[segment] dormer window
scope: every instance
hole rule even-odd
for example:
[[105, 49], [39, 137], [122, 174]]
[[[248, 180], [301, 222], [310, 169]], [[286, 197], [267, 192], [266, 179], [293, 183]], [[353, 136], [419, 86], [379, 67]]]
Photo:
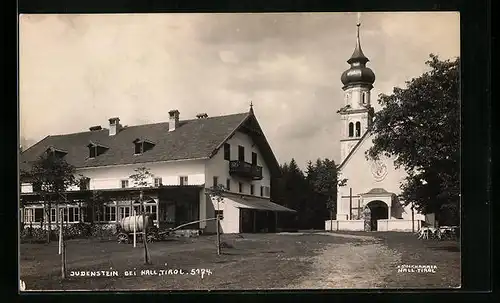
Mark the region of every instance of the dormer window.
[[133, 142], [135, 146], [135, 150], [134, 153], [135, 155], [139, 155], [144, 153], [149, 150], [151, 150], [155, 145], [153, 142], [146, 140], [137, 139]]
[[89, 149], [89, 158], [95, 158], [103, 153], [109, 148], [102, 145], [92, 142], [87, 146]]
[[67, 153], [67, 152], [57, 148], [50, 146], [46, 151], [47, 155], [50, 156], [54, 156], [58, 158], [63, 158]]

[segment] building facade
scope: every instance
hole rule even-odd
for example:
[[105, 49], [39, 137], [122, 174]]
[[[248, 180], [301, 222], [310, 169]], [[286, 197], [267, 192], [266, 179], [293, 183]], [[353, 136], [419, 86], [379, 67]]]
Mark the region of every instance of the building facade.
[[[93, 222], [113, 228], [124, 218], [133, 214], [133, 209], [140, 213], [139, 192], [143, 193], [142, 203], [145, 212], [152, 216], [155, 224], [160, 228], [171, 228], [192, 222], [185, 229], [198, 229], [204, 232], [215, 232], [216, 228], [214, 218], [217, 212], [222, 216], [221, 231], [227, 233], [270, 231], [279, 229], [277, 213], [293, 213], [294, 211], [276, 204], [270, 201], [271, 178], [279, 177], [279, 166], [251, 107], [248, 113], [214, 117], [201, 114], [195, 119], [179, 120], [180, 112], [176, 110], [169, 111], [169, 122], [134, 126], [121, 126], [119, 118], [109, 118], [109, 128], [94, 126], [85, 132], [63, 135], [48, 136], [20, 154], [20, 168], [27, 171], [42, 153], [52, 152], [76, 168], [76, 173], [80, 181], [79, 185], [68, 188], [61, 198], [56, 196], [49, 212], [48, 207], [42, 185], [28, 180], [21, 180], [21, 222], [36, 227], [47, 227], [49, 219], [53, 225], [62, 220], [70, 223]], [[151, 173], [146, 180], [147, 184], [137, 184], [132, 177], [140, 168], [145, 168]], [[223, 201], [217, 202], [209, 193], [212, 186], [224, 186]]]
[[325, 225], [325, 230], [390, 231], [417, 231], [425, 220], [425, 216], [413, 210], [410, 206], [406, 206], [399, 198], [401, 191], [400, 186], [407, 173], [402, 169], [397, 169], [393, 164], [394, 159], [382, 157], [375, 161], [367, 158], [366, 153], [372, 145], [373, 135], [371, 131], [371, 127], [374, 115], [374, 109], [371, 105], [371, 92], [375, 78], [374, 72], [366, 65], [369, 60], [364, 54], [361, 48], [359, 33], [360, 24], [358, 23], [355, 49], [351, 57], [348, 61], [350, 68], [343, 73], [341, 77], [344, 93], [344, 105], [339, 111], [341, 118], [341, 138], [340, 142], [341, 154], [341, 163], [339, 167], [339, 177], [348, 179], [346, 185], [338, 188], [336, 220], [326, 220]]

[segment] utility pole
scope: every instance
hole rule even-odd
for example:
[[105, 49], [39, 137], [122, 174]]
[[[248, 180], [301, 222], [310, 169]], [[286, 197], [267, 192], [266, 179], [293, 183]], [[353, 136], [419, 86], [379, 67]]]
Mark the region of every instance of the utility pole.
[[350, 202], [349, 209], [349, 217], [348, 217], [350, 221], [352, 218], [352, 188], [350, 188], [349, 201]]
[[147, 245], [146, 233], [147, 229], [147, 224], [145, 220], [145, 213], [143, 197], [143, 191], [141, 188], [140, 195], [140, 202], [142, 214], [143, 231], [143, 235], [144, 253], [144, 262], [147, 266], [148, 265], [150, 264], [149, 253]]
[[220, 213], [219, 198], [217, 198], [217, 206], [216, 223], [217, 241], [217, 254], [220, 255], [221, 253], [220, 233], [219, 224], [220, 226]]
[[414, 202], [412, 202], [411, 210], [412, 212], [412, 230], [413, 234], [415, 232], [414, 223]]
[[132, 207], [133, 215], [133, 221], [134, 219], [133, 225], [134, 223], [133, 230], [133, 246], [135, 249], [137, 243], [136, 238], [137, 240], [137, 213], [134, 207]]
[[64, 279], [66, 278], [66, 249], [64, 241], [64, 235], [62, 230], [63, 228], [63, 222], [62, 222], [64, 217], [63, 216], [64, 209], [62, 209], [61, 212], [60, 232], [60, 237], [61, 257], [61, 278]]

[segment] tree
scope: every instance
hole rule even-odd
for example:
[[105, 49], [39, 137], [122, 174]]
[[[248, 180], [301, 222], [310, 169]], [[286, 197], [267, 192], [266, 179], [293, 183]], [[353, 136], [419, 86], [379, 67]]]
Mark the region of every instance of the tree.
[[460, 158], [460, 122], [459, 73], [460, 59], [442, 61], [436, 56], [431, 54], [430, 59], [426, 63], [431, 69], [418, 77], [406, 82], [406, 88], [394, 88], [393, 93], [389, 95], [380, 95], [378, 101], [383, 109], [375, 114], [372, 130], [374, 134], [373, 146], [367, 151], [367, 158], [376, 159], [382, 156], [395, 158], [394, 163], [397, 168], [403, 167], [408, 174], [402, 186], [402, 197], [406, 203], [415, 203], [415, 208], [426, 213], [435, 212], [440, 221], [445, 219], [438, 216], [445, 214], [454, 224], [458, 224], [460, 192], [459, 180]]
[[75, 168], [64, 160], [65, 159], [54, 151], [49, 150], [43, 154], [36, 160], [28, 171], [21, 171], [21, 178], [31, 180], [34, 189], [33, 191], [38, 193], [41, 197], [45, 207], [45, 212], [48, 219], [48, 224], [47, 243], [50, 243], [51, 227], [51, 217], [50, 212], [54, 202], [56, 207], [57, 207], [67, 188], [77, 184], [75, 176]]
[[219, 184], [215, 186], [214, 186], [209, 189], [209, 196], [217, 201], [216, 216], [216, 224], [217, 246], [217, 254], [220, 255], [221, 253], [221, 249], [220, 228], [220, 203], [222, 203], [224, 199], [226, 190], [224, 186], [220, 184]]
[[139, 167], [134, 170], [136, 173], [128, 177], [133, 180], [134, 185], [141, 188], [140, 191], [139, 201], [141, 206], [140, 213], [142, 214], [143, 230], [143, 236], [142, 237], [145, 250], [144, 251], [144, 264], [151, 264], [149, 254], [147, 243], [147, 232], [145, 216], [145, 210], [143, 198], [143, 188], [151, 185], [151, 180], [154, 176], [150, 171], [150, 169], [145, 167]]
[[317, 158], [315, 165], [309, 165], [308, 169], [307, 178], [312, 190], [313, 194], [316, 195], [319, 202], [318, 206], [321, 206], [315, 220], [323, 222], [327, 217], [333, 220], [333, 216], [336, 211], [337, 199], [337, 187], [342, 186], [346, 183], [346, 179], [338, 180], [338, 168], [334, 161], [327, 158], [323, 160]]

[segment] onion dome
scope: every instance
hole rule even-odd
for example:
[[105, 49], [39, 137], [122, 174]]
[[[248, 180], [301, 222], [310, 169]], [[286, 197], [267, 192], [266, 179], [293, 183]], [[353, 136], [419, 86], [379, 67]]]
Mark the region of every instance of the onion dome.
[[363, 54], [360, 43], [359, 30], [361, 24], [359, 22], [357, 25], [357, 35], [356, 46], [354, 51], [351, 57], [347, 62], [352, 66], [341, 75], [341, 80], [345, 87], [353, 85], [366, 85], [372, 87], [375, 80], [375, 75], [371, 69], [366, 67], [366, 63], [370, 60]]

